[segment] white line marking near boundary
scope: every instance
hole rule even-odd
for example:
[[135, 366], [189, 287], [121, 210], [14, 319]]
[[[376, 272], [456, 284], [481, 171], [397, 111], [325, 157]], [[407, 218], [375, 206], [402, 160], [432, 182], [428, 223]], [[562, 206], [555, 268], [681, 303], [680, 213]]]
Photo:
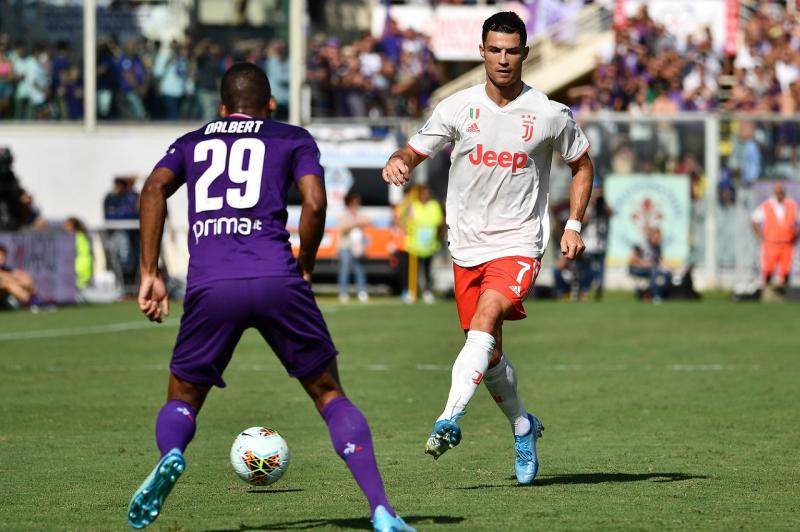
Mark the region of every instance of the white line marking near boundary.
[[[167, 371], [168, 367], [165, 363], [138, 364], [134, 365], [122, 364], [106, 364], [86, 365], [80, 361], [73, 364], [51, 364], [43, 367], [38, 365], [8, 364], [0, 364], [0, 373], [27, 372], [41, 372], [56, 373], [68, 371], [79, 371], [85, 373], [122, 373], [134, 371], [155, 371], [160, 372]], [[542, 366], [534, 368], [533, 372], [570, 371], [594, 373], [598, 371], [617, 371], [621, 372], [636, 371], [661, 371], [665, 370], [682, 371], [761, 371], [761, 364], [700, 364], [699, 365], [635, 366], [610, 366], [606, 368], [600, 368], [591, 366], [569, 365]], [[361, 371], [383, 372], [388, 371], [408, 371], [413, 367], [407, 365], [371, 364], [367, 365], [357, 364], [350, 364], [347, 369]], [[257, 372], [282, 372], [281, 368], [275, 365], [261, 364], [247, 364], [233, 366], [229, 371], [250, 373]], [[451, 366], [428, 364], [415, 364], [413, 370], [419, 371], [432, 371], [451, 372]]]
[[[62, 328], [6, 333], [0, 333], [0, 341], [24, 340], [76, 336], [145, 329], [149, 327], [179, 327], [180, 318], [170, 319], [161, 324], [154, 324], [143, 318], [139, 321], [123, 322], [99, 325], [70, 328]], [[371, 303], [367, 305], [319, 305], [322, 313], [332, 313], [350, 310], [368, 310], [375, 307], [383, 307], [402, 306], [401, 302], [384, 302], [380, 303]]]
[[415, 369], [422, 371], [451, 371], [451, 366], [444, 365], [428, 364], [416, 364]]
[[144, 320], [133, 322], [124, 322], [100, 325], [69, 328], [48, 329], [0, 334], [0, 341], [34, 339], [77, 336], [144, 329], [150, 327], [176, 327], [180, 324], [178, 320], [171, 320], [161, 324], [154, 324], [143, 319]]

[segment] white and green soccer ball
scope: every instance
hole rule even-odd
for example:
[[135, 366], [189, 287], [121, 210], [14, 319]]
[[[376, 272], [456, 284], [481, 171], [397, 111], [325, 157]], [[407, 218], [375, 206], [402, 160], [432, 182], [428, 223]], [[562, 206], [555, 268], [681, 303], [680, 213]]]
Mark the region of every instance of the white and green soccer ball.
[[256, 426], [246, 429], [237, 436], [232, 446], [230, 454], [231, 465], [238, 476], [247, 483], [256, 486], [266, 486], [277, 482], [285, 472], [290, 462], [290, 452], [286, 441], [275, 431], [269, 428]]

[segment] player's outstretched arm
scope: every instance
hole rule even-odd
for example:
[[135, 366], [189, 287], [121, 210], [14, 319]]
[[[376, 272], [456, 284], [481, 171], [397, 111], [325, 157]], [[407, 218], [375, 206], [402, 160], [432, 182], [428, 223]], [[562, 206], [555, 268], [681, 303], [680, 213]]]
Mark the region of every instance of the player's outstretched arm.
[[324, 182], [321, 177], [313, 174], [308, 174], [301, 177], [297, 182], [302, 199], [302, 206], [299, 224], [300, 247], [298, 257], [298, 262], [304, 278], [310, 282], [315, 263], [317, 251], [324, 233], [327, 204]]
[[407, 183], [410, 179], [410, 175], [412, 170], [423, 161], [426, 157], [412, 150], [407, 146], [399, 149], [392, 154], [388, 160], [382, 172], [382, 177], [386, 183], [401, 186]]
[[[584, 154], [577, 160], [569, 163], [572, 174], [572, 182], [570, 188], [570, 212], [569, 219], [579, 221], [583, 220], [588, 203], [590, 199], [594, 174], [593, 164], [588, 154]], [[565, 229], [561, 242], [562, 254], [568, 259], [575, 259], [584, 251], [585, 246], [578, 231]]]
[[154, 170], [146, 181], [140, 196], [140, 232], [141, 246], [140, 269], [141, 276], [138, 303], [141, 311], [152, 321], [161, 322], [163, 316], [167, 315], [169, 310], [168, 298], [165, 286], [158, 272], [158, 264], [162, 234], [166, 216], [166, 201], [179, 187], [181, 182], [173, 172], [166, 168], [159, 167]]

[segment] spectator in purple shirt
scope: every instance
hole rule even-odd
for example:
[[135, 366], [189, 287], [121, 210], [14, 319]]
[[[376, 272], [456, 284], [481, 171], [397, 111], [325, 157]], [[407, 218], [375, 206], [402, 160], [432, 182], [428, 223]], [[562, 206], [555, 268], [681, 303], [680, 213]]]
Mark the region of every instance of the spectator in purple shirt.
[[145, 67], [137, 51], [137, 42], [132, 39], [125, 43], [125, 51], [116, 57], [116, 65], [117, 83], [122, 99], [120, 103], [125, 116], [139, 120], [148, 118], [142, 100], [142, 96], [145, 89], [148, 75]]

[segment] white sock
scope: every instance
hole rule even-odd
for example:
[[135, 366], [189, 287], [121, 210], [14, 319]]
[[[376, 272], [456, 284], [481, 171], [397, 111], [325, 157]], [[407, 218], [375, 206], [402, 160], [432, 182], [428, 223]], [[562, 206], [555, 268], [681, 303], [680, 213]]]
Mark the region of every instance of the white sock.
[[510, 421], [515, 435], [520, 436], [527, 434], [531, 427], [527, 412], [517, 390], [517, 381], [515, 369], [504, 354], [503, 354], [498, 364], [487, 371], [484, 381], [488, 390], [499, 407]]
[[446, 419], [457, 419], [463, 415], [467, 405], [486, 373], [491, 355], [495, 344], [495, 338], [490, 334], [482, 331], [470, 330], [467, 334], [466, 342], [455, 361], [452, 370], [451, 387], [445, 409], [437, 420]]

